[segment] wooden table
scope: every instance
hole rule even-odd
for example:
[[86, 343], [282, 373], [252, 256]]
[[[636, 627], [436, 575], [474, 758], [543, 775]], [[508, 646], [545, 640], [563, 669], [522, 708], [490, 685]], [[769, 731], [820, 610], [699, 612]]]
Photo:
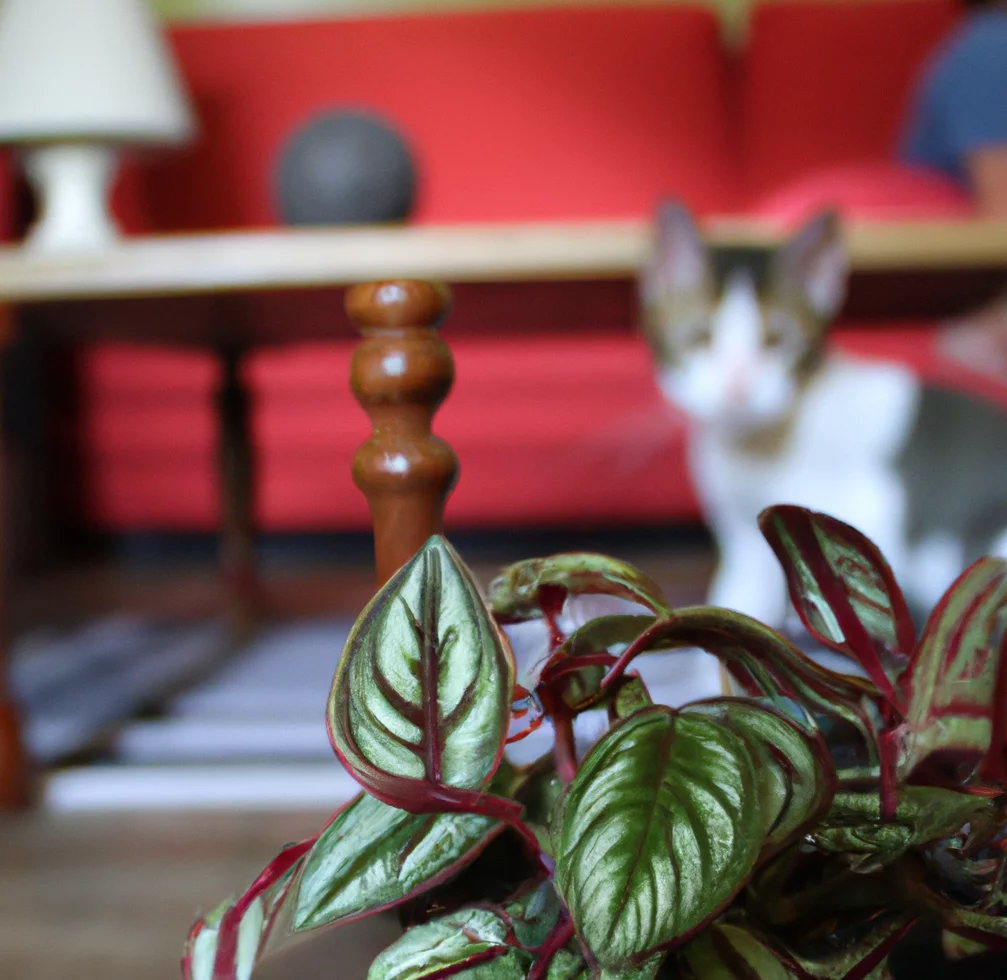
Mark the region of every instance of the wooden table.
[[[151, 237], [128, 240], [99, 253], [65, 257], [37, 255], [14, 247], [0, 248], [0, 302], [178, 295], [336, 286], [387, 278], [431, 279], [450, 283], [539, 280], [573, 280], [634, 277], [648, 254], [651, 230], [647, 221], [597, 221], [593, 222], [407, 227], [388, 229], [296, 229]], [[1007, 222], [921, 221], [852, 223], [845, 234], [854, 272], [999, 268], [1007, 266]], [[722, 219], [709, 222], [708, 232], [712, 240], [727, 242], [773, 242], [779, 234], [766, 223]]]
[[[633, 279], [649, 253], [651, 228], [645, 221], [597, 221], [570, 223], [335, 229], [299, 229], [154, 237], [126, 240], [104, 251], [86, 255], [47, 256], [12, 247], [0, 248], [0, 349], [9, 336], [5, 319], [20, 304], [216, 294], [339, 286], [392, 278], [437, 280], [449, 283]], [[204, 325], [193, 331], [167, 316], [151, 337], [165, 343], [197, 342], [217, 350], [225, 368], [218, 404], [221, 423], [222, 565], [235, 597], [234, 614], [239, 621], [245, 614], [254, 591], [250, 487], [253, 462], [248, 435], [249, 397], [241, 382], [240, 360], [248, 345], [263, 338], [235, 336], [234, 328], [219, 332]], [[1007, 270], [1007, 223], [955, 221], [951, 222], [852, 223], [845, 232], [854, 273]], [[5, 645], [0, 640], [0, 806], [23, 803], [27, 792], [27, 767], [20, 753], [16, 712], [3, 682]], [[737, 243], [773, 242], [778, 234], [770, 225], [750, 221], [714, 220], [706, 228], [712, 240]], [[61, 336], [79, 340], [95, 334], [65, 323]], [[273, 340], [297, 341], [279, 325]]]

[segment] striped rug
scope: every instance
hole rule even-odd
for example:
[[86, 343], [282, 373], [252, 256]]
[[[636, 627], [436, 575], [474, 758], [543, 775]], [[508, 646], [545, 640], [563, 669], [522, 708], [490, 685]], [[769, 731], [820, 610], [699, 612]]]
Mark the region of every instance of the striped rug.
[[[27, 715], [27, 740], [34, 757], [52, 767], [46, 782], [45, 804], [56, 811], [108, 809], [288, 809], [338, 806], [358, 789], [332, 753], [325, 729], [325, 703], [334, 670], [352, 623], [349, 619], [320, 619], [267, 626], [249, 643], [220, 661], [227, 637], [222, 624], [168, 625], [115, 617], [69, 632], [39, 631], [21, 638], [14, 651], [13, 680]], [[675, 705], [716, 693], [719, 674], [701, 654], [641, 658], [638, 665], [655, 701]], [[549, 749], [551, 735], [546, 728], [513, 745], [508, 753], [515, 762], [530, 761]], [[594, 738], [604, 720], [587, 714], [579, 722], [584, 740]], [[514, 638], [519, 657], [526, 639], [518, 635]]]

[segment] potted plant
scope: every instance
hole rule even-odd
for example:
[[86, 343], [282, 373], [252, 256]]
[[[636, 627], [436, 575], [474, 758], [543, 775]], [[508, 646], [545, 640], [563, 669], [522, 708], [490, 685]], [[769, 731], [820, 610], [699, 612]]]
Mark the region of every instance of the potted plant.
[[[332, 975], [371, 980], [438, 980], [461, 972], [474, 980], [680, 979], [886, 978], [899, 955], [890, 956], [917, 921], [937, 923], [949, 954], [994, 957], [1007, 940], [1007, 662], [1004, 656], [1007, 561], [981, 558], [955, 581], [917, 635], [901, 592], [878, 549], [852, 527], [799, 507], [778, 506], [760, 515], [761, 529], [783, 565], [794, 607], [812, 636], [857, 664], [861, 676], [833, 672], [809, 659], [780, 634], [743, 615], [706, 606], [673, 610], [655, 583], [626, 563], [586, 553], [519, 562], [494, 580], [487, 605], [451, 545], [435, 536], [376, 595], [355, 624], [335, 674], [326, 712], [333, 750], [364, 789], [312, 839], [285, 848], [241, 898], [227, 901], [193, 926], [182, 966], [187, 980], [247, 979], [260, 955], [307, 930], [370, 921], [374, 913], [394, 909], [405, 931], [371, 951], [361, 933], [342, 947], [361, 962], [335, 959]], [[675, 710], [655, 703], [632, 668], [636, 659], [698, 647], [717, 655], [742, 695], [701, 701]], [[534, 618], [549, 624], [550, 648], [519, 685], [504, 625]], [[563, 602], [591, 593], [615, 596], [647, 608], [647, 615], [599, 616], [568, 634], [559, 626]], [[504, 758], [505, 744], [548, 719], [554, 749], [531, 766], [515, 767]], [[605, 712], [608, 727], [584, 755], [574, 746], [574, 720], [585, 711]]]

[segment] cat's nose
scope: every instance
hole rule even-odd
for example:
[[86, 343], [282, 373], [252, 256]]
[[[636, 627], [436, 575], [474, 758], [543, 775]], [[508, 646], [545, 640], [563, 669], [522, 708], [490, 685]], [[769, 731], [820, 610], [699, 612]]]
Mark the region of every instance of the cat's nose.
[[742, 404], [746, 399], [748, 391], [748, 372], [743, 369], [738, 369], [730, 372], [727, 381], [725, 390], [728, 404], [735, 406]]

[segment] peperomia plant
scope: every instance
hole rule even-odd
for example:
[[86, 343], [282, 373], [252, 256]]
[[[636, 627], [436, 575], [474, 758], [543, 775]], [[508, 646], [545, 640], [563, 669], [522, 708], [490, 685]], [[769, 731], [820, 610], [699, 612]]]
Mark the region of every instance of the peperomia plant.
[[[339, 663], [327, 706], [332, 748], [364, 789], [315, 838], [284, 849], [243, 896], [220, 906], [192, 928], [182, 966], [187, 980], [247, 979], [261, 953], [291, 935], [396, 908], [405, 931], [371, 965], [367, 980], [436, 980], [460, 973], [473, 980], [648, 980], [657, 976], [702, 980], [817, 978], [863, 980], [888, 976], [888, 955], [917, 919], [941, 922], [947, 948], [961, 954], [1007, 946], [1007, 659], [1004, 655], [1007, 562], [981, 558], [953, 583], [917, 637], [905, 600], [880, 552], [858, 532], [830, 517], [782, 505], [761, 515], [761, 529], [783, 565], [795, 609], [812, 635], [857, 665], [848, 675], [820, 667], [781, 635], [742, 614], [707, 607], [672, 609], [656, 584], [627, 564], [597, 555], [570, 554], [518, 563], [494, 580], [487, 605], [451, 545], [436, 536], [380, 590], [358, 619]], [[739, 693], [672, 708], [655, 703], [633, 667], [636, 658], [697, 648], [718, 656]], [[539, 618], [548, 626], [549, 646], [517, 683], [506, 625]], [[563, 629], [563, 604], [597, 593], [618, 597], [650, 612], [598, 617], [574, 630]], [[553, 734], [553, 750], [527, 767], [506, 760], [505, 745], [539, 726]], [[589, 711], [604, 720], [604, 732], [585, 753], [577, 751], [575, 721]]]

